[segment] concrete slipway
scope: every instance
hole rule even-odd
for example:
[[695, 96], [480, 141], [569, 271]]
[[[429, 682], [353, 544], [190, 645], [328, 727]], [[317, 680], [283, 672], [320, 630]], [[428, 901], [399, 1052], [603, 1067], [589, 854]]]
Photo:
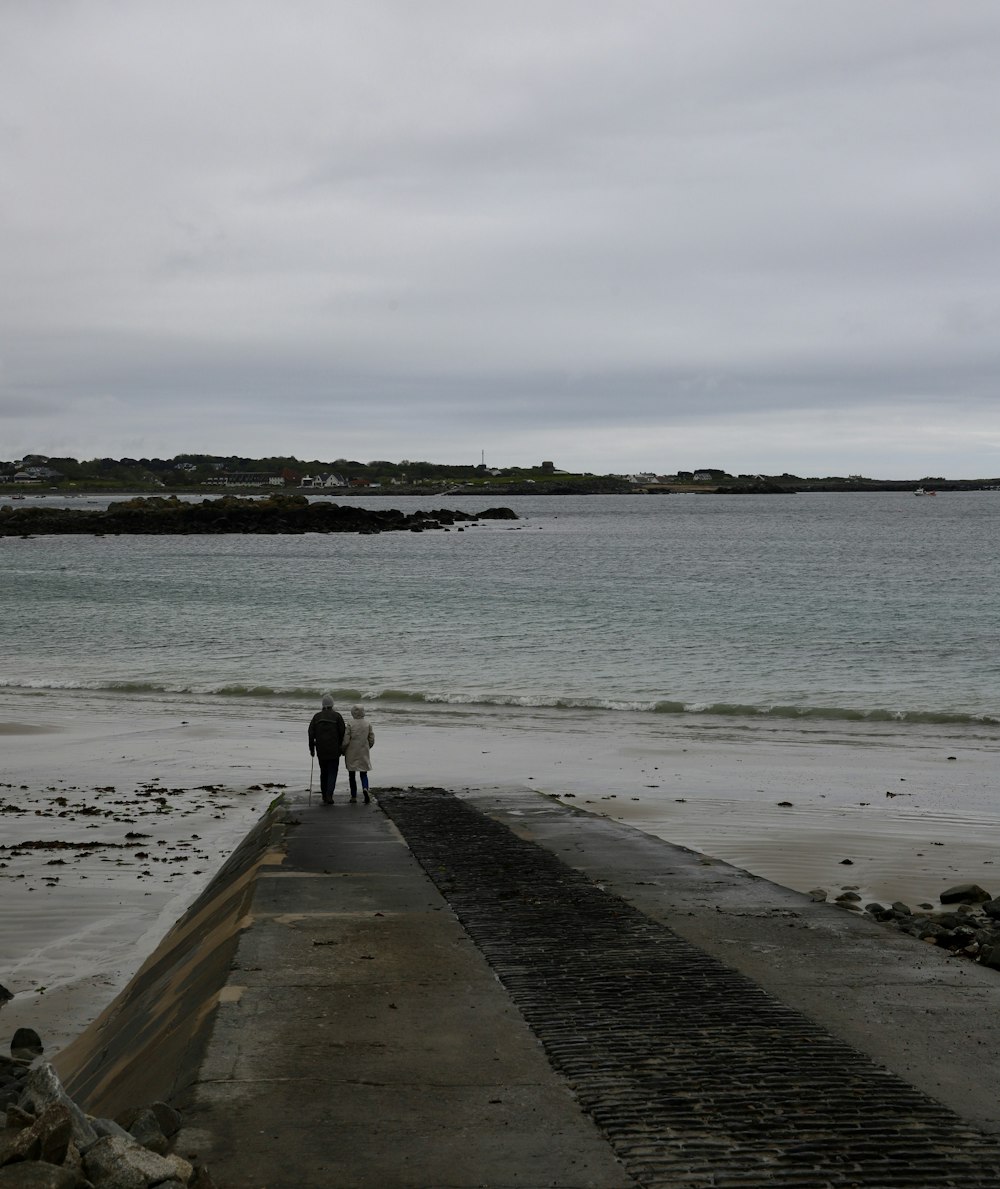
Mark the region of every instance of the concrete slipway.
[[[167, 1097], [186, 1114], [176, 1150], [199, 1155], [220, 1188], [303, 1186], [503, 1186], [620, 1187], [635, 1185], [1000, 1185], [992, 1134], [998, 1132], [1000, 976], [854, 916], [597, 816], [570, 809], [528, 789], [466, 791], [461, 801], [549, 853], [768, 994], [945, 1108], [943, 1126], [921, 1127], [942, 1150], [950, 1129], [974, 1128], [968, 1166], [981, 1174], [887, 1171], [884, 1180], [836, 1166], [798, 1153], [794, 1178], [775, 1154], [774, 1174], [738, 1168], [721, 1155], [716, 1170], [685, 1173], [674, 1163], [640, 1159], [583, 1108], [571, 1080], [558, 1073], [510, 994], [390, 819], [376, 806], [295, 802], [272, 811], [113, 1006], [55, 1061], [70, 1093], [95, 1113], [109, 1114], [135, 1102]], [[651, 1134], [642, 1151], [671, 1142], [669, 1135]], [[739, 1036], [741, 1004], [735, 1001], [731, 1031]], [[592, 1021], [581, 1017], [578, 1030], [584, 1044]]]

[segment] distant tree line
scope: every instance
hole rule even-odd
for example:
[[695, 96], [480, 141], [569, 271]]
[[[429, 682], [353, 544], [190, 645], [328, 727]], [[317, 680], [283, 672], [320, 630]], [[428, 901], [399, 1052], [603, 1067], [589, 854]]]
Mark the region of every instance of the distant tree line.
[[303, 479], [331, 476], [344, 480], [345, 485], [409, 487], [544, 485], [609, 485], [609, 489], [628, 488], [627, 480], [620, 476], [573, 475], [558, 471], [550, 461], [535, 467], [490, 468], [481, 464], [454, 465], [418, 460], [374, 460], [366, 462], [342, 458], [329, 461], [317, 459], [306, 460], [291, 456], [250, 457], [246, 456], [183, 453], [170, 458], [101, 457], [82, 461], [71, 457], [28, 455], [21, 459], [0, 460], [0, 482], [28, 481], [49, 486], [73, 486], [137, 490], [156, 489], [194, 489], [217, 486], [236, 476], [274, 477], [288, 487], [298, 487]]
[[666, 474], [617, 474], [565, 473], [546, 460], [533, 467], [487, 467], [484, 463], [451, 465], [418, 460], [305, 460], [292, 456], [249, 457], [245, 456], [183, 453], [170, 458], [98, 458], [87, 460], [33, 454], [0, 462], [0, 485], [30, 483], [47, 487], [73, 487], [137, 491], [214, 489], [220, 486], [279, 486], [298, 489], [307, 478], [313, 486], [390, 488], [399, 492], [455, 489], [516, 494], [616, 493], [639, 490], [703, 490], [716, 492], [881, 491], [920, 487], [941, 490], [997, 488], [1000, 478], [948, 480], [937, 475], [908, 480], [877, 480], [859, 474], [806, 478], [787, 472], [777, 475], [730, 473], [720, 467], [703, 467]]

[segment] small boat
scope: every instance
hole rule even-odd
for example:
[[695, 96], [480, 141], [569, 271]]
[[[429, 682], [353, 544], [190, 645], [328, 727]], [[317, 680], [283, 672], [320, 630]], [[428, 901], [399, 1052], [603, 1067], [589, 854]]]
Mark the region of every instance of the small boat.
[[933, 489], [926, 489], [923, 487], [917, 487], [913, 493], [917, 496], [936, 496], [937, 492]]

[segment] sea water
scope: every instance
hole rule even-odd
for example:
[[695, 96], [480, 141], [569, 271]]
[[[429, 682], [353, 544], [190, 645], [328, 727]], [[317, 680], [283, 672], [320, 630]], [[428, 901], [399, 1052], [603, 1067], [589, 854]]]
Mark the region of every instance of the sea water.
[[[288, 536], [79, 536], [0, 539], [0, 789], [17, 812], [4, 817], [4, 841], [97, 827], [65, 822], [51, 796], [75, 789], [113, 814], [142, 782], [161, 781], [177, 808], [209, 784], [225, 789], [186, 831], [226, 853], [278, 786], [302, 804], [311, 778], [304, 725], [327, 689], [341, 706], [363, 699], [376, 726], [375, 787], [412, 783], [481, 788], [530, 787], [803, 891], [855, 886], [864, 897], [921, 902], [954, 882], [992, 881], [1000, 831], [994, 776], [1000, 744], [1000, 683], [996, 672], [999, 493], [946, 493], [930, 499], [904, 494], [439, 498], [350, 497], [368, 507], [480, 509], [508, 503], [520, 518], [446, 531]], [[104, 1004], [211, 874], [211, 861], [180, 882], [122, 864], [53, 870], [29, 856], [5, 869], [0, 948], [8, 957], [3, 981], [20, 995], [4, 1014], [68, 1040]], [[177, 829], [168, 813], [157, 831]]]
[[990, 732], [1000, 724], [1000, 684], [997, 671], [1000, 493], [944, 493], [934, 498], [865, 493], [774, 496], [374, 497], [353, 500], [370, 507], [480, 509], [503, 502], [520, 517], [447, 532], [281, 536], [77, 536], [2, 539], [0, 684], [8, 691], [101, 690], [140, 697], [185, 694], [207, 699], [313, 700], [329, 688], [339, 701], [359, 699], [395, 706], [436, 703], [475, 709], [502, 706], [721, 718], [744, 724], [769, 720], [965, 724]]

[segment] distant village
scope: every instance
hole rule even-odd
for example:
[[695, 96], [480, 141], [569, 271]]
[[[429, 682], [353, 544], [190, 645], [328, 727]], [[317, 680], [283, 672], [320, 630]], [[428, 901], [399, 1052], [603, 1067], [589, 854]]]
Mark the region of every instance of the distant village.
[[566, 472], [547, 460], [533, 467], [491, 467], [482, 462], [463, 466], [409, 460], [361, 462], [343, 459], [307, 462], [291, 457], [253, 459], [245, 457], [184, 454], [169, 458], [104, 458], [88, 460], [32, 454], [0, 463], [0, 490], [168, 492], [212, 491], [219, 488], [242, 492], [360, 493], [581, 494], [650, 493], [784, 494], [804, 491], [971, 490], [1000, 490], [1000, 478], [960, 479], [926, 476], [905, 480], [884, 480], [856, 475], [805, 478], [797, 475], [731, 474], [721, 468], [705, 467], [668, 473], [599, 474]]

